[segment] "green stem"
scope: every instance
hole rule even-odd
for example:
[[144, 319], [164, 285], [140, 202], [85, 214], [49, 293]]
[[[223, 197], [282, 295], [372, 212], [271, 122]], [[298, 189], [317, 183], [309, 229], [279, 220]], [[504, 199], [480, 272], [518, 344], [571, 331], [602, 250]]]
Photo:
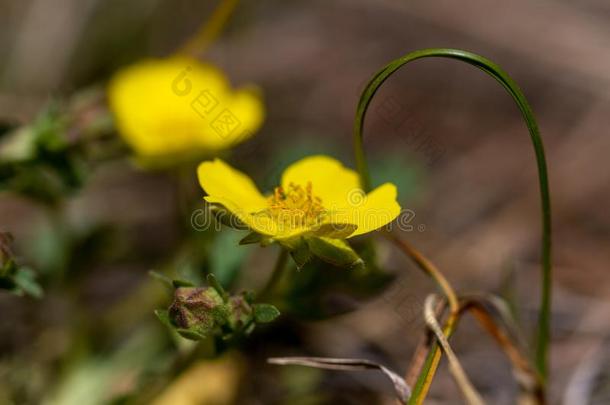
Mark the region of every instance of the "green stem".
[[259, 295], [259, 299], [267, 298], [273, 294], [276, 288], [283, 276], [284, 271], [287, 267], [286, 265], [288, 257], [288, 251], [282, 248], [276, 262], [270, 278], [264, 288], [260, 291]]
[[544, 381], [547, 377], [548, 347], [550, 338], [551, 284], [552, 269], [551, 262], [551, 219], [550, 196], [546, 163], [543, 143], [531, 108], [522, 92], [514, 81], [497, 65], [484, 57], [465, 51], [453, 49], [438, 48], [420, 50], [408, 54], [391, 62], [375, 74], [369, 82], [362, 94], [358, 104], [354, 125], [354, 139], [356, 160], [362, 186], [365, 191], [370, 190], [370, 179], [363, 144], [363, 135], [364, 117], [373, 97], [384, 81], [405, 64], [421, 58], [436, 57], [455, 59], [473, 65], [488, 74], [501, 84], [517, 104], [528, 127], [536, 158], [541, 199], [542, 235], [541, 247], [542, 251], [541, 260], [542, 285], [541, 290], [541, 310], [538, 322], [536, 353], [536, 366]]

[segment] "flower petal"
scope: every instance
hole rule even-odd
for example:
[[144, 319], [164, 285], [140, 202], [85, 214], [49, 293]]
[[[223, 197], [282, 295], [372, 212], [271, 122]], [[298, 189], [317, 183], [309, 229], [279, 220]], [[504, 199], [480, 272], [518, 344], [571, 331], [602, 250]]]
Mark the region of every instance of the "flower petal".
[[397, 194], [397, 190], [395, 185], [390, 183], [385, 183], [366, 195], [361, 205], [355, 208], [352, 213], [348, 215], [358, 227], [354, 233], [349, 236], [349, 238], [373, 231], [391, 222], [400, 214], [401, 208], [396, 200]]
[[350, 196], [360, 190], [359, 178], [356, 172], [343, 166], [342, 163], [335, 159], [324, 155], [315, 155], [298, 161], [289, 166], [283, 173], [281, 184], [286, 188], [291, 182], [305, 187], [311, 181], [314, 196], [321, 197], [323, 206], [329, 210], [343, 210], [350, 207]]
[[268, 216], [258, 214], [267, 210], [268, 205], [266, 200], [254, 183], [248, 176], [230, 166], [220, 159], [213, 160], [201, 163], [198, 168], [198, 177], [201, 186], [208, 195], [205, 200], [211, 203], [219, 204], [223, 206], [254, 230], [267, 235], [273, 235], [276, 226]]

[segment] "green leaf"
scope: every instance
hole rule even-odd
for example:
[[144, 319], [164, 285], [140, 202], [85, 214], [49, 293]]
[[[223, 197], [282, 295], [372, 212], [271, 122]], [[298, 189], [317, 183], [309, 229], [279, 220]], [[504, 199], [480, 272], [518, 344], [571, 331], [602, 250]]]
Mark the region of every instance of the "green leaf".
[[274, 306], [270, 304], [254, 304], [254, 316], [256, 323], [268, 323], [274, 320], [280, 315], [280, 311]]
[[364, 262], [352, 248], [343, 240], [317, 237], [306, 238], [310, 251], [316, 256], [325, 261], [339, 267], [354, 268], [364, 267]]

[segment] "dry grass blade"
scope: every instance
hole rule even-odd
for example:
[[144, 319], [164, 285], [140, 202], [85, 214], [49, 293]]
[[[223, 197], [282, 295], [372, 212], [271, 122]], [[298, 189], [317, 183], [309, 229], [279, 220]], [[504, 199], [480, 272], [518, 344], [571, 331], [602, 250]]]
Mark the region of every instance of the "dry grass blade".
[[[405, 375], [405, 380], [409, 386], [413, 386], [416, 384], [418, 377], [421, 373], [427, 358], [433, 345], [434, 339], [433, 335], [428, 328], [425, 328], [419, 343], [417, 346], [409, 367]], [[435, 311], [435, 315], [436, 319], [440, 319], [447, 308], [447, 300], [443, 299], [439, 299]]]
[[542, 404], [546, 403], [542, 381], [535, 368], [530, 361], [525, 349], [524, 341], [507, 305], [501, 298], [488, 294], [480, 295], [481, 294], [464, 297], [461, 304], [461, 312], [470, 311], [484, 328], [496, 341], [502, 349], [512, 364], [513, 373], [520, 386], [522, 393], [519, 403], [524, 404]]
[[282, 357], [278, 358], [269, 358], [267, 363], [279, 365], [298, 365], [323, 369], [346, 371], [378, 370], [388, 377], [394, 386], [395, 392], [398, 398], [403, 403], [407, 402], [411, 394], [411, 389], [399, 375], [386, 367], [377, 363], [364, 359], [323, 358], [315, 357]]
[[464, 370], [452, 349], [441, 328], [435, 315], [435, 309], [437, 301], [437, 295], [431, 294], [426, 298], [424, 306], [424, 317], [427, 325], [435, 335], [442, 349], [448, 358], [450, 371], [463, 394], [468, 404], [473, 405], [484, 405], [485, 403], [468, 378]]

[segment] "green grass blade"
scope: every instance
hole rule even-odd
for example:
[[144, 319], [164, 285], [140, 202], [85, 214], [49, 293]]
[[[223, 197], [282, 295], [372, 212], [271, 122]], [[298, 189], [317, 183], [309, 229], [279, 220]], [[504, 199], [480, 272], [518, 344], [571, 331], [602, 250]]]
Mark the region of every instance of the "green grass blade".
[[541, 199], [542, 234], [542, 248], [541, 267], [542, 273], [541, 310], [538, 322], [536, 349], [536, 366], [543, 380], [547, 378], [548, 350], [550, 336], [551, 282], [552, 269], [551, 260], [551, 208], [547, 169], [543, 143], [531, 108], [522, 92], [514, 81], [495, 63], [483, 57], [470, 52], [454, 49], [435, 48], [415, 51], [391, 62], [373, 76], [364, 90], [358, 103], [354, 125], [354, 140], [356, 161], [363, 189], [370, 191], [370, 179], [363, 144], [363, 130], [365, 114], [375, 94], [381, 85], [395, 72], [403, 66], [415, 60], [430, 57], [438, 57], [458, 60], [476, 67], [488, 74], [501, 84], [511, 96], [518, 106], [528, 128], [535, 153], [538, 173]]

